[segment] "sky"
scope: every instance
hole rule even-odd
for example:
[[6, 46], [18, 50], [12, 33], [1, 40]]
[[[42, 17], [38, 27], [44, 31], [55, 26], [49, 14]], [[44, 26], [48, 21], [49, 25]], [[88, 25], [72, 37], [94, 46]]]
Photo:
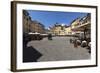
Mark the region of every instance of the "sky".
[[70, 25], [71, 22], [75, 19], [79, 17], [83, 17], [88, 13], [74, 12], [65, 12], [51, 11], [41, 11], [31, 10], [27, 10], [29, 14], [29, 16], [30, 16], [32, 20], [36, 20], [43, 24], [45, 27], [46, 28], [51, 27], [56, 23], [68, 25]]

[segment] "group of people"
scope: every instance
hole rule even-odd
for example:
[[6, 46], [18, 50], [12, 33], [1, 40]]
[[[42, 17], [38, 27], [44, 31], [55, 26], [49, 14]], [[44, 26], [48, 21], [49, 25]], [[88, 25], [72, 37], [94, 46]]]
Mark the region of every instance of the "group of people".
[[73, 43], [75, 48], [79, 47], [77, 46], [85, 47], [87, 49], [90, 54], [91, 52], [91, 43], [89, 39], [86, 40], [86, 39], [81, 40], [83, 39], [73, 38], [74, 39], [70, 38], [70, 43]]

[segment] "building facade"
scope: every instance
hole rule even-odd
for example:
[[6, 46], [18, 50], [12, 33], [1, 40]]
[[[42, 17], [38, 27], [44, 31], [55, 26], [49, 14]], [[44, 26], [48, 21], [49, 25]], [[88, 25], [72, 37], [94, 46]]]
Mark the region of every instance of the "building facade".
[[52, 34], [57, 36], [58, 35], [63, 35], [64, 33], [64, 29], [63, 31], [64, 27], [57, 23], [58, 24], [54, 24], [53, 28], [52, 26], [50, 30]]
[[41, 33], [41, 34], [45, 33], [45, 28], [43, 24], [37, 21], [33, 20], [31, 20], [31, 16], [30, 18], [28, 11], [24, 10], [23, 11], [23, 32], [26, 33], [32, 32], [33, 33]]
[[50, 30], [51, 31], [53, 35], [59, 36], [66, 35], [71, 35], [71, 27], [66, 25], [59, 24], [55, 24]]
[[[79, 33], [83, 33], [84, 35], [84, 37], [82, 38], [86, 39], [90, 39], [91, 37], [91, 14], [89, 12], [88, 14], [80, 19], [78, 23], [77, 21], [77, 25], [75, 25], [75, 26], [71, 28], [74, 33], [75, 31], [75, 34]], [[74, 22], [71, 24], [72, 27]]]
[[65, 29], [65, 34], [68, 35], [72, 35], [72, 33], [71, 26], [67, 26]]
[[80, 33], [80, 31], [73, 30], [76, 26], [80, 25], [80, 18], [77, 18], [71, 22], [71, 25], [72, 35], [75, 35], [76, 33]]
[[27, 33], [31, 31], [30, 30], [31, 18], [29, 15], [29, 13], [25, 10], [23, 10], [23, 32]]
[[32, 33], [37, 33], [35, 32], [43, 34], [45, 33], [45, 29], [44, 25], [37, 21], [32, 21], [31, 26], [30, 24], [30, 29]]

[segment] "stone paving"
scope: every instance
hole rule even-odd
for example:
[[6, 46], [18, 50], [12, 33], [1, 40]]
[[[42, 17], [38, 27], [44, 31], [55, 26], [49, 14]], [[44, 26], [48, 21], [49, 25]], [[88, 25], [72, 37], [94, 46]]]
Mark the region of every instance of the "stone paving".
[[36, 41], [31, 41], [26, 45], [28, 46], [32, 46], [33, 47], [43, 55], [43, 56], [38, 59], [38, 61], [54, 61], [69, 60], [77, 60], [90, 59], [90, 55], [92, 54], [89, 54], [87, 49], [85, 48], [83, 48], [79, 46], [77, 47], [79, 48], [75, 48], [73, 44], [69, 44], [71, 43], [69, 41], [70, 37], [53, 37], [53, 40], [49, 40], [46, 38], [42, 39], [44, 40]]

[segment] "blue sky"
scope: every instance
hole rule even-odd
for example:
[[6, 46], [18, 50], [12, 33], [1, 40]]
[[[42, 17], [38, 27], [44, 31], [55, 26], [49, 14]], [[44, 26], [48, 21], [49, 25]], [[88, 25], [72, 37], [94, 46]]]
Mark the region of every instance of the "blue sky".
[[82, 17], [86, 15], [88, 13], [74, 12], [60, 12], [56, 11], [58, 12], [54, 11], [41, 11], [31, 10], [27, 10], [29, 14], [29, 16], [33, 19], [31, 20], [36, 20], [43, 24], [47, 29], [49, 26], [53, 26], [56, 22], [57, 23], [63, 24], [70, 25], [71, 22], [75, 19], [79, 17]]

